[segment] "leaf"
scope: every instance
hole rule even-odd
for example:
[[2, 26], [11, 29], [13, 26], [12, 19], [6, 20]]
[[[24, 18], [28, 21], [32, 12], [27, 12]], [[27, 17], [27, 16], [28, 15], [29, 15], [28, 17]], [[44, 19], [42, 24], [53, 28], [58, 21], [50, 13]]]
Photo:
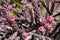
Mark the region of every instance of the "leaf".
[[24, 40], [30, 40], [32, 37], [32, 35], [31, 35], [27, 36], [28, 37]]
[[59, 16], [60, 16], [60, 12], [56, 13], [58, 14], [53, 15], [54, 17]]
[[52, 37], [57, 31], [60, 26], [60, 23], [57, 23], [56, 26], [52, 32], [52, 33], [49, 34], [49, 37]]
[[54, 18], [57, 20], [60, 21], [60, 16], [58, 16]]
[[20, 10], [22, 8], [20, 3], [18, 2], [15, 1], [17, 0], [11, 0], [11, 3], [15, 3]]
[[19, 35], [18, 38], [17, 36], [15, 40], [20, 40], [20, 39]]
[[9, 13], [11, 15], [16, 19], [18, 19], [17, 15], [11, 10]]
[[40, 6], [40, 10], [43, 11], [44, 7], [42, 6]]
[[14, 40], [17, 36], [17, 32], [15, 32], [12, 36], [7, 39], [11, 40]]

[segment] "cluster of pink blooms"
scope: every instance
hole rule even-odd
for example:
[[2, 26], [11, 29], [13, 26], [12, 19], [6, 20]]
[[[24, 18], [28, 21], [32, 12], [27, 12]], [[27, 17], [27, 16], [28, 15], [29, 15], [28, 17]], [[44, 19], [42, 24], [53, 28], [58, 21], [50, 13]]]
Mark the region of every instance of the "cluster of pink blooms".
[[[4, 21], [4, 23], [3, 22], [1, 22], [2, 25], [6, 25], [7, 28], [6, 28], [6, 30], [8, 30], [8, 31], [6, 31], [7, 35], [9, 30], [10, 31], [7, 26], [9, 25], [9, 27], [11, 26], [11, 27], [13, 30], [11, 30], [13, 32], [13, 31], [17, 31], [19, 33], [20, 33], [19, 35], [15, 36], [18, 37], [18, 36], [21, 36], [25, 40], [25, 38], [28, 38], [29, 35], [30, 35], [30, 32], [34, 34], [34, 33], [37, 33], [38, 35], [37, 36], [39, 35], [39, 33], [43, 34], [43, 36], [47, 33], [48, 34], [48, 33], [50, 34], [49, 32], [50, 32], [51, 29], [53, 29], [53, 31], [52, 32], [54, 31], [53, 24], [52, 23], [54, 21], [54, 17], [49, 15], [47, 17], [44, 18], [41, 14], [40, 9], [39, 9], [40, 2], [39, 5], [38, 4], [37, 0], [31, 0], [31, 3], [30, 0], [29, 1], [28, 0], [21, 0], [21, 7], [22, 7], [22, 10], [20, 10], [20, 6], [16, 5], [20, 3], [16, 3], [16, 4], [15, 3], [12, 4], [12, 3], [11, 4], [9, 0], [4, 0], [4, 1], [2, 1], [2, 5], [0, 6], [0, 14], [2, 15], [0, 17], [7, 19], [5, 21], [3, 20], [2, 19], [0, 20], [1, 21], [1, 20]], [[10, 14], [9, 12], [13, 11], [17, 17], [17, 19], [15, 20], [15, 17], [11, 15]], [[4, 37], [4, 40], [8, 40], [9, 39]], [[41, 1], [42, 2], [41, 5], [43, 6], [45, 4]], [[5, 21], [8, 21], [5, 23]], [[48, 35], [49, 38], [50, 36]], [[8, 35], [9, 37], [10, 35]], [[42, 4], [43, 3], [43, 5]], [[25, 23], [25, 22], [27, 22]], [[14, 30], [14, 29], [16, 29]], [[20, 29], [22, 29], [20, 30]], [[20, 35], [20, 34], [22, 34]], [[34, 40], [36, 40], [34, 39]], [[16, 0], [15, 1], [16, 1]], [[31, 7], [30, 6], [31, 6]], [[18, 8], [19, 7], [19, 8]], [[50, 10], [49, 10], [50, 11]], [[30, 14], [31, 13], [31, 14]], [[16, 15], [17, 14], [17, 15]], [[20, 20], [21, 19], [21, 20]], [[5, 28], [5, 27], [4, 27]], [[34, 28], [35, 27], [35, 28]], [[2, 29], [2, 28], [1, 28]], [[5, 30], [5, 29], [4, 29]], [[17, 34], [17, 33], [16, 33]], [[51, 33], [52, 34], [52, 33]], [[34, 35], [33, 35], [34, 36]], [[47, 36], [47, 35], [46, 35]], [[12, 37], [13, 38], [13, 37]], [[14, 39], [15, 40], [15, 39]], [[40, 40], [40, 39], [39, 40]]]
[[[42, 18], [42, 20], [40, 17], [39, 22], [42, 26], [38, 27], [37, 31], [38, 29], [38, 32], [45, 32], [46, 30], [50, 30], [52, 28], [52, 24], [51, 24], [54, 19], [54, 17], [52, 16], [47, 16], [46, 18]], [[33, 7], [36, 13], [39, 15], [39, 12], [40, 14], [37, 4], [38, 6], [37, 1], [38, 0], [32, 0], [32, 4], [35, 5]], [[23, 6], [27, 7], [29, 6], [25, 4], [27, 3], [23, 1], [20, 2], [24, 5]], [[22, 35], [23, 37], [27, 37], [27, 33], [25, 32], [23, 32]]]
[[43, 25], [44, 26], [40, 26], [38, 29], [38, 31], [42, 32], [46, 31], [44, 30], [46, 29], [50, 30], [52, 28], [52, 24], [51, 23], [54, 19], [54, 17], [52, 16], [47, 16], [46, 18], [41, 20], [41, 18], [39, 23]]
[[[51, 23], [54, 19], [55, 18], [51, 16], [47, 16], [47, 18], [40, 20], [40, 24], [44, 25], [42, 27], [41, 25], [38, 29], [38, 32], [45, 32], [47, 30], [45, 29], [50, 30], [52, 28], [52, 24]], [[27, 33], [25, 32], [23, 32], [22, 35], [25, 39], [27, 37]]]

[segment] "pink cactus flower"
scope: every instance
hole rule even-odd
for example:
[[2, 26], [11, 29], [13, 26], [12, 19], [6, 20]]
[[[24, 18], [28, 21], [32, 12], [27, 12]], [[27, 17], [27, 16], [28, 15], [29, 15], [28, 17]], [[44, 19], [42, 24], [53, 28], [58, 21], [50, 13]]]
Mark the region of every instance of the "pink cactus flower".
[[9, 15], [7, 17], [8, 20], [12, 20], [13, 18], [13, 16]]
[[52, 16], [47, 16], [47, 20], [50, 22], [52, 22], [53, 19], [54, 21], [54, 17]]
[[27, 32], [23, 32], [22, 35], [22, 37], [26, 38], [28, 36]]
[[48, 21], [45, 19], [40, 19], [40, 23], [43, 24], [44, 24]]
[[46, 23], [45, 26], [46, 29], [51, 29], [52, 27], [53, 26], [49, 23]]
[[44, 32], [45, 30], [44, 26], [40, 26], [38, 29], [39, 32]]

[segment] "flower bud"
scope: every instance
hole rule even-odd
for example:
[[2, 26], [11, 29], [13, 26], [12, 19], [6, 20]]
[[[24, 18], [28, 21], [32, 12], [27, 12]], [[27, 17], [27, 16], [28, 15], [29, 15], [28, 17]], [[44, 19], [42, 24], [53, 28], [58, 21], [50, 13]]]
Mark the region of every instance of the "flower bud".
[[16, 7], [16, 4], [12, 4], [13, 7]]
[[24, 6], [26, 3], [25, 1], [21, 1], [21, 2]]

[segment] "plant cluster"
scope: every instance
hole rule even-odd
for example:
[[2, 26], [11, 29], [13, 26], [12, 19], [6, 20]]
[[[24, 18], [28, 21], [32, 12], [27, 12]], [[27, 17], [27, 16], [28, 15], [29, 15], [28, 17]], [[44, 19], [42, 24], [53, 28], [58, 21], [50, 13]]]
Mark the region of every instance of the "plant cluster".
[[[58, 14], [53, 15], [54, 11], [55, 11], [54, 8], [56, 9], [55, 6], [56, 3], [60, 3], [60, 1], [54, 0], [48, 0], [50, 1], [46, 0], [48, 1], [44, 0], [46, 1], [40, 0], [1, 0], [0, 5], [0, 40], [60, 40], [60, 30], [59, 32], [60, 28], [60, 20], [58, 20], [57, 21], [56, 16], [60, 16], [60, 12], [56, 13]], [[43, 10], [45, 11], [47, 12], [42, 13], [42, 12]], [[40, 9], [44, 9], [42, 10]]]

